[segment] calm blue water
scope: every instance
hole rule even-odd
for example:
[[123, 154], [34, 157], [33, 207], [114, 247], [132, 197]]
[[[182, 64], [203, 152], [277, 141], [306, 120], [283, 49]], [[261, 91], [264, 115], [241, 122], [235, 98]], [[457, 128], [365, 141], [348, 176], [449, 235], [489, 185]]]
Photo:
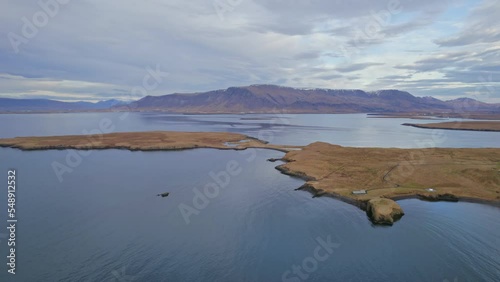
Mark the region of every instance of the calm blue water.
[[[432, 203], [415, 200], [398, 201], [407, 214], [390, 228], [373, 226], [362, 210], [331, 198], [313, 198], [307, 193], [293, 190], [304, 182], [281, 174], [273, 168], [278, 164], [266, 162], [266, 158], [282, 156], [279, 152], [265, 150], [225, 151], [202, 149], [178, 152], [134, 152], [115, 150], [83, 152], [79, 164], [59, 181], [51, 166], [54, 161], [64, 163], [69, 151], [40, 151], [26, 152], [3, 148], [0, 152], [0, 170], [6, 179], [6, 169], [16, 168], [18, 173], [17, 211], [18, 223], [17, 275], [7, 275], [5, 266], [0, 273], [0, 281], [498, 281], [500, 276], [500, 208], [470, 203]], [[344, 145], [363, 146], [398, 146], [402, 140], [412, 141], [408, 135], [431, 140], [431, 131], [398, 126], [403, 120], [367, 119], [363, 115], [291, 116], [289, 126], [270, 125], [268, 120], [246, 120], [257, 116], [174, 116], [150, 114], [132, 114], [122, 121], [117, 114], [66, 114], [62, 115], [0, 115], [1, 137], [37, 135], [82, 134], [82, 130], [93, 131], [104, 117], [114, 121], [115, 131], [152, 130], [233, 131], [256, 136], [270, 129], [275, 143], [304, 144], [316, 139]], [[448, 137], [439, 147], [498, 147], [498, 135], [494, 133], [462, 132], [447, 131]], [[0, 221], [0, 257], [7, 257], [6, 238], [1, 235], [6, 225], [6, 216], [2, 211]], [[210, 198], [193, 203], [198, 191], [202, 191], [208, 184], [212, 188]], [[195, 213], [183, 217], [180, 207], [190, 206]], [[0, 206], [6, 206], [6, 193], [0, 191]], [[220, 177], [218, 185], [210, 173], [230, 176]], [[321, 240], [335, 244], [326, 249], [322, 247]], [[155, 195], [167, 191], [171, 193], [166, 199]], [[301, 266], [301, 272], [294, 274], [294, 266]], [[363, 130], [352, 126], [367, 123]], [[313, 258], [317, 249], [322, 261]]]
[[367, 147], [388, 147], [409, 148], [432, 147], [500, 147], [500, 132], [478, 132], [422, 129], [412, 127], [402, 126], [401, 123], [417, 123], [440, 122], [444, 120], [423, 120], [401, 119], [369, 118], [364, 114], [344, 114], [340, 115], [324, 114], [285, 115], [281, 114], [253, 115], [177, 115], [153, 113], [130, 113], [125, 116], [121, 113], [84, 113], [78, 114], [36, 114], [14, 115], [0, 115], [0, 137], [35, 136], [82, 134], [101, 131], [100, 123], [104, 120], [110, 123], [114, 132], [164, 130], [181, 131], [213, 131], [236, 132], [259, 138], [276, 144], [299, 145], [306, 145], [316, 141], [322, 141], [344, 146]]

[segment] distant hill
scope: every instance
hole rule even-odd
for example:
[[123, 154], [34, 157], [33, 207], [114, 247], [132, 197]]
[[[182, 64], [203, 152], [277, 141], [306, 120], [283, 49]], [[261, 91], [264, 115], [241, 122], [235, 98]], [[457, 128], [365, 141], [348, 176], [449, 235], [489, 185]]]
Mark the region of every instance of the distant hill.
[[117, 100], [111, 100], [101, 101], [96, 103], [86, 102], [63, 102], [54, 100], [44, 99], [20, 99], [0, 98], [0, 111], [7, 112], [41, 112], [50, 111], [78, 111], [97, 110], [108, 109], [114, 106], [124, 105], [125, 103], [121, 101]]
[[271, 85], [253, 85], [245, 87], [231, 87], [227, 89], [198, 93], [182, 94], [178, 93], [161, 96], [147, 96], [126, 106], [114, 106], [115, 110], [164, 111], [178, 113], [268, 113], [277, 111], [295, 113], [379, 113], [420, 112], [425, 113], [434, 112], [464, 112], [468, 111], [479, 112], [500, 113], [500, 104], [489, 104], [466, 98], [447, 101], [443, 101], [430, 97], [416, 97], [407, 92], [396, 90], [383, 90], [370, 92], [359, 90], [307, 89], [301, 89]]
[[14, 99], [0, 98], [0, 112], [14, 112], [89, 111], [105, 110], [122, 111], [162, 111], [176, 113], [273, 113], [277, 112], [286, 113], [445, 113], [489, 113], [500, 114], [500, 104], [490, 104], [467, 98], [443, 101], [430, 97], [416, 97], [405, 91], [393, 90], [383, 90], [368, 92], [361, 90], [321, 89], [303, 89], [270, 85], [252, 85], [244, 87], [231, 87], [227, 89], [198, 93], [191, 93], [183, 94], [177, 93], [161, 96], [148, 96], [128, 104], [117, 100], [108, 100], [95, 103], [85, 102], [65, 102], [42, 99]]

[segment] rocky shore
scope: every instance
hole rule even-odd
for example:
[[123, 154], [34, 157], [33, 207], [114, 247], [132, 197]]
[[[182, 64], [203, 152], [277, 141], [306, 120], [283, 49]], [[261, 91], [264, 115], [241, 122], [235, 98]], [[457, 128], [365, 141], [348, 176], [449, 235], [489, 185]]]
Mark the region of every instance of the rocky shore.
[[[415, 198], [428, 201], [471, 201], [491, 204], [496, 206], [500, 204], [500, 149], [495, 148], [467, 149], [436, 148], [426, 149], [366, 148], [348, 148], [321, 142], [316, 142], [305, 147], [301, 150], [288, 152], [282, 159], [285, 163], [276, 168], [283, 173], [303, 179], [307, 182], [297, 189], [310, 192], [315, 197], [326, 196], [333, 197], [354, 205], [366, 211], [369, 218], [376, 224], [391, 225], [405, 214], [395, 201], [402, 199]], [[357, 189], [366, 193], [356, 194]]]

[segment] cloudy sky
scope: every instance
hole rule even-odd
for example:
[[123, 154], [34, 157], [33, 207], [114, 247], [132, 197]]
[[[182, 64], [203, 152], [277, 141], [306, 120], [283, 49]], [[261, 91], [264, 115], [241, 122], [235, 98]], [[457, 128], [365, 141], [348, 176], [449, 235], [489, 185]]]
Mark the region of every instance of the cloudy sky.
[[309, 88], [402, 89], [418, 96], [432, 96], [442, 99], [469, 97], [489, 102], [500, 102], [500, 0], [451, 1], [419, 0], [145, 0], [2, 0], [0, 6], [0, 97], [33, 98], [49, 98], [61, 100], [85, 100], [94, 101], [113, 98], [129, 100], [146, 95], [162, 95], [177, 92], [195, 92], [254, 84], [273, 84]]

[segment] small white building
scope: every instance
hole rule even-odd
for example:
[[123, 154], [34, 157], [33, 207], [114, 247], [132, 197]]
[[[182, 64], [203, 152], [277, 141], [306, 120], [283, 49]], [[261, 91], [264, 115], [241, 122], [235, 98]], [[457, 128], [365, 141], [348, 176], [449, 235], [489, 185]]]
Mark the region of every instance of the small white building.
[[365, 190], [356, 190], [351, 192], [353, 193], [351, 194], [356, 195], [362, 195], [367, 194], [367, 191]]

